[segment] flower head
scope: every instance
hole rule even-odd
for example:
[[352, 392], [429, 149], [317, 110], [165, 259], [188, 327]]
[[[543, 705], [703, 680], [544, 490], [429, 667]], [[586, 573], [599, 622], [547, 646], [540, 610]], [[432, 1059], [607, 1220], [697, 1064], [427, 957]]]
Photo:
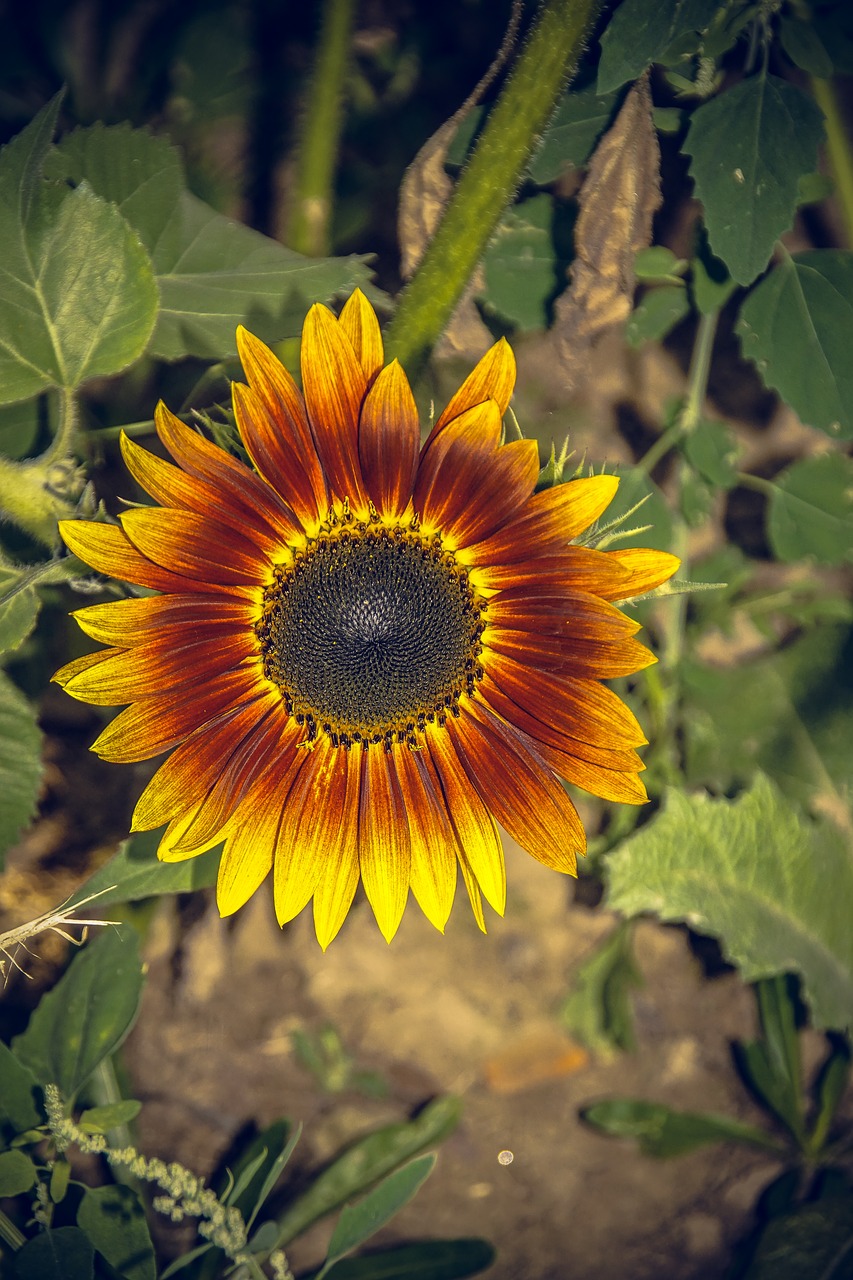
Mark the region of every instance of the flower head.
[[395, 361], [385, 367], [378, 322], [358, 291], [336, 319], [324, 306], [311, 308], [302, 334], [302, 393], [269, 348], [241, 328], [237, 341], [248, 384], [233, 384], [234, 414], [254, 471], [158, 407], [156, 431], [177, 467], [122, 439], [128, 470], [160, 506], [130, 508], [115, 525], [77, 520], [60, 525], [66, 544], [95, 569], [160, 594], [86, 607], [74, 615], [85, 632], [110, 647], [67, 664], [54, 678], [73, 696], [96, 704], [129, 704], [105, 729], [92, 748], [109, 761], [139, 761], [170, 751], [135, 806], [134, 830], [167, 826], [158, 851], [162, 860], [186, 859], [224, 841], [216, 897], [223, 916], [238, 910], [272, 871], [277, 918], [283, 925], [313, 900], [316, 934], [324, 948], [341, 928], [360, 878], [385, 938], [395, 935], [410, 889], [432, 924], [443, 930], [453, 901], [459, 865], [479, 927], [485, 928], [481, 895], [500, 913], [506, 897], [504, 860], [496, 820], [533, 856], [556, 871], [573, 873], [586, 838], [560, 777], [607, 799], [639, 804], [646, 799], [636, 748], [646, 740], [633, 714], [601, 680], [637, 672], [655, 659], [634, 637], [639, 626], [611, 603], [646, 592], [673, 574], [676, 558], [658, 551], [598, 551], [572, 542], [604, 512], [618, 484], [610, 475], [579, 479], [537, 493], [538, 447], [529, 439], [503, 443], [502, 422], [515, 381], [514, 356], [504, 340], [492, 347], [457, 391], [421, 446], [417, 410], [404, 372]]

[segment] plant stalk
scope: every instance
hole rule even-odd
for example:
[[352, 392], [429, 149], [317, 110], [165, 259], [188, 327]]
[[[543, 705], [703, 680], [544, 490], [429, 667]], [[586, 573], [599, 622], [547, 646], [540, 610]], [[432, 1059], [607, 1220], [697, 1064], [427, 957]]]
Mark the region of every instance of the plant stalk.
[[600, 5], [600, 0], [543, 0], [536, 20], [486, 124], [416, 272], [404, 291], [386, 334], [386, 351], [415, 375], [440, 336], [481, 257], [503, 211], [516, 192], [528, 162], [564, 88], [575, 69]]
[[286, 241], [290, 248], [308, 256], [324, 256], [330, 252], [330, 228], [333, 182], [343, 115], [343, 96], [350, 46], [355, 0], [325, 0], [314, 69], [309, 88], [307, 106], [297, 152], [293, 203], [288, 222]]
[[841, 211], [848, 248], [853, 249], [853, 156], [847, 129], [841, 112], [835, 81], [813, 78], [811, 82], [813, 94], [818, 105], [824, 113], [827, 141], [827, 153]]

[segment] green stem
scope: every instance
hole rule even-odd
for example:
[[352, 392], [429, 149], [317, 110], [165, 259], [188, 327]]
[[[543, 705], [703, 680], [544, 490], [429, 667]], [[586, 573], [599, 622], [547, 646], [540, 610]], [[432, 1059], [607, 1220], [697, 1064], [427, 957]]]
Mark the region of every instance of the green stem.
[[811, 84], [815, 99], [824, 114], [827, 140], [827, 152], [843, 219], [848, 247], [853, 249], [853, 155], [847, 129], [840, 109], [835, 81], [813, 78]]
[[386, 333], [386, 351], [415, 374], [440, 336], [477, 265], [503, 211], [519, 186], [525, 167], [578, 60], [599, 7], [600, 0], [543, 0], [536, 20], [466, 166], [414, 277], [401, 295], [399, 306]]
[[354, 0], [325, 0], [314, 70], [308, 94], [308, 102], [297, 153], [293, 203], [286, 238], [288, 245], [297, 252], [311, 256], [323, 256], [330, 252], [329, 231], [332, 203], [332, 186], [337, 157], [343, 112], [343, 95], [351, 40]]
[[61, 462], [75, 454], [79, 421], [79, 406], [74, 390], [64, 387], [60, 392], [58, 427], [53, 440], [48, 448], [38, 461], [48, 465], [57, 462]]
[[26, 1243], [26, 1239], [4, 1212], [0, 1211], [0, 1240], [4, 1241], [12, 1250], [17, 1251]]
[[638, 463], [637, 469], [649, 475], [659, 461], [687, 435], [695, 429], [701, 420], [706, 393], [714, 340], [720, 311], [715, 309], [700, 315], [688, 377], [688, 388], [686, 398], [675, 422], [661, 434]]

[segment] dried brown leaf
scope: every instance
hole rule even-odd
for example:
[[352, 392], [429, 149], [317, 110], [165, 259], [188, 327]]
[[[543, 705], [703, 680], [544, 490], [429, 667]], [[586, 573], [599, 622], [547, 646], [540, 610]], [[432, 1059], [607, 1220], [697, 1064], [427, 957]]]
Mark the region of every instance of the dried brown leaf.
[[564, 372], [577, 387], [587, 366], [589, 351], [601, 333], [626, 319], [632, 308], [635, 283], [634, 262], [636, 253], [651, 243], [652, 220], [661, 202], [659, 148], [652, 118], [652, 101], [646, 76], [631, 88], [613, 124], [596, 148], [578, 199], [580, 210], [575, 229], [575, 258], [571, 267], [571, 285], [555, 303], [552, 335]]

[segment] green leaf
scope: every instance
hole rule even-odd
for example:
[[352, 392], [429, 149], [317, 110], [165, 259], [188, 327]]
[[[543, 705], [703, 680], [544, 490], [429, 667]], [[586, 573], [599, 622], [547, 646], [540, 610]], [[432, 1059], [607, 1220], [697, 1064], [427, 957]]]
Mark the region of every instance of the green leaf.
[[650, 64], [659, 60], [675, 40], [691, 32], [701, 32], [709, 27], [719, 6], [718, 0], [658, 0], [651, 4], [646, 0], [625, 0], [617, 8], [601, 38], [601, 57], [598, 70], [597, 92], [601, 94], [618, 88], [627, 81], [637, 79]]
[[818, 148], [823, 136], [823, 116], [813, 100], [789, 83], [763, 74], [741, 81], [694, 111], [683, 151], [692, 158], [690, 168], [698, 198], [702, 201], [709, 240], [714, 253], [725, 262], [734, 280], [743, 285], [750, 283], [765, 269], [778, 237], [791, 226], [798, 198], [799, 177], [816, 169]]
[[0, 655], [8, 654], [15, 651], [28, 637], [34, 629], [40, 609], [40, 600], [38, 594], [32, 587], [19, 587], [21, 576], [20, 572], [6, 566], [0, 566]]
[[504, 215], [486, 250], [483, 260], [486, 287], [480, 299], [489, 311], [497, 314], [522, 330], [545, 329], [548, 319], [547, 304], [557, 291], [567, 263], [559, 261], [553, 239], [554, 202], [549, 195], [540, 194], [511, 207]]
[[34, 397], [14, 404], [0, 406], [0, 453], [14, 460], [20, 460], [31, 453], [39, 435], [40, 427], [40, 400]]
[[578, 969], [573, 980], [573, 990], [563, 1006], [560, 1015], [561, 1022], [573, 1036], [593, 1052], [606, 1059], [611, 1058], [619, 1051], [629, 1050], [634, 1047], [633, 1018], [629, 997], [630, 990], [642, 985], [642, 978], [633, 956], [632, 931], [630, 924], [623, 922], [614, 929]]
[[127, 1099], [83, 1110], [78, 1124], [87, 1131], [106, 1134], [112, 1129], [125, 1125], [134, 1120], [141, 1110], [141, 1102], [131, 1099]]
[[242, 323], [267, 342], [298, 335], [310, 304], [369, 285], [370, 273], [365, 256], [353, 255], [342, 258], [305, 258], [247, 227], [226, 218], [184, 191], [152, 256], [160, 293], [160, 310], [149, 350], [154, 355], [171, 361], [190, 355], [218, 360], [236, 353], [236, 326]]
[[4, 1042], [0, 1041], [0, 1132], [7, 1141], [11, 1136], [33, 1129], [42, 1124], [45, 1118], [36, 1102], [37, 1080], [31, 1071], [21, 1063]]
[[94, 1273], [94, 1250], [86, 1235], [76, 1227], [61, 1227], [57, 1229], [47, 1229], [25, 1244], [14, 1255], [11, 1265], [11, 1273], [15, 1280], [92, 1280]]
[[568, 92], [560, 101], [545, 131], [540, 145], [528, 166], [528, 176], [535, 184], [546, 185], [558, 180], [568, 168], [584, 167], [598, 139], [611, 123], [617, 100], [615, 92], [601, 95], [590, 89], [579, 92]]
[[792, 562], [809, 555], [821, 564], [838, 565], [853, 560], [853, 460], [843, 454], [827, 453], [795, 462], [774, 480], [768, 504], [767, 527], [770, 543], [777, 558], [785, 562]]
[[118, 372], [142, 355], [152, 331], [157, 311], [157, 291], [147, 254], [117, 209], [100, 198], [85, 184], [71, 190], [67, 185], [43, 180], [41, 174], [60, 103], [58, 97], [16, 138], [0, 151], [0, 241], [3, 245], [3, 287], [0, 305], [0, 403], [10, 403], [30, 397], [50, 386], [73, 388], [88, 380]]
[[85, 1190], [77, 1212], [77, 1222], [97, 1250], [124, 1280], [156, 1280], [157, 1272], [154, 1251], [143, 1207], [136, 1192], [130, 1186], [115, 1184]]
[[326, 1275], [333, 1264], [362, 1245], [386, 1224], [413, 1198], [434, 1167], [436, 1156], [432, 1153], [413, 1160], [394, 1171], [357, 1204], [344, 1206], [334, 1230], [328, 1247], [325, 1264], [316, 1280]]
[[163, 833], [162, 829], [134, 836], [122, 844], [116, 854], [88, 878], [69, 899], [67, 910], [74, 910], [86, 899], [97, 894], [100, 909], [115, 903], [135, 902], [145, 898], [192, 891], [215, 884], [222, 846], [181, 862], [167, 863], [158, 860], [156, 850]]
[[461, 1112], [458, 1098], [446, 1097], [431, 1102], [411, 1121], [388, 1126], [359, 1140], [314, 1179], [307, 1191], [289, 1206], [277, 1223], [277, 1246], [284, 1247], [315, 1221], [343, 1204], [352, 1197], [373, 1184], [426, 1147], [439, 1143], [455, 1128]]
[[816, 1105], [812, 1129], [809, 1138], [809, 1152], [814, 1156], [820, 1156], [831, 1131], [833, 1121], [850, 1082], [851, 1074], [851, 1050], [849, 1044], [839, 1038], [822, 1067], [814, 1089]]
[[793, 1003], [783, 975], [758, 982], [756, 989], [763, 1039], [739, 1045], [738, 1054], [748, 1082], [782, 1123], [786, 1126], [798, 1144], [802, 1145], [804, 1133], [803, 1104], [799, 1047]]
[[685, 921], [698, 932], [719, 938], [725, 956], [738, 967], [745, 982], [792, 971], [800, 974], [815, 1027], [845, 1028], [853, 1010], [853, 933], [849, 926], [849, 904], [853, 899], [853, 853], [836, 827], [808, 822], [763, 774], [759, 773], [750, 789], [734, 801], [709, 799], [706, 795], [688, 796], [670, 790], [661, 813], [608, 857], [608, 905], [630, 917], [648, 911], [666, 922]]
[[850, 1280], [850, 1260], [853, 1255], [853, 1199], [848, 1195], [824, 1199], [797, 1209], [784, 1216], [771, 1219], [764, 1231], [748, 1268], [743, 1274], [744, 1280]]
[[448, 1241], [428, 1241], [409, 1244], [369, 1256], [339, 1261], [327, 1274], [326, 1280], [463, 1280], [490, 1267], [495, 1259], [494, 1249], [486, 1242], [478, 1239], [460, 1239]]
[[581, 1114], [584, 1121], [610, 1136], [636, 1139], [644, 1154], [660, 1158], [680, 1156], [710, 1143], [733, 1141], [778, 1151], [778, 1144], [760, 1129], [741, 1123], [723, 1115], [676, 1111], [665, 1105], [641, 1100], [613, 1099], [602, 1101], [584, 1109]]
[[626, 339], [631, 347], [638, 348], [648, 341], [661, 342], [691, 311], [689, 295], [683, 285], [665, 285], [644, 291], [640, 301], [631, 314], [626, 325]]
[[49, 1190], [51, 1200], [55, 1204], [60, 1204], [64, 1199], [67, 1192], [71, 1176], [71, 1165], [67, 1159], [61, 1157], [56, 1160], [51, 1171]]
[[37, 1170], [31, 1159], [18, 1149], [0, 1153], [0, 1198], [12, 1197], [27, 1191], [35, 1185], [38, 1177]]
[[164, 139], [124, 124], [109, 127], [99, 123], [89, 127], [76, 129], [64, 137], [46, 157], [44, 171], [46, 176], [79, 185], [83, 181], [102, 199], [116, 205], [123, 218], [133, 227], [149, 254], [154, 254], [165, 238], [185, 184], [179, 153]]
[[691, 293], [693, 301], [700, 314], [707, 314], [721, 309], [736, 287], [724, 262], [712, 253], [707, 241], [707, 235], [703, 229], [700, 235], [696, 255], [691, 263]]
[[849, 357], [849, 336], [853, 328], [853, 253], [830, 250], [814, 250], [784, 258], [748, 296], [741, 309], [736, 328], [744, 356], [755, 362], [766, 385], [776, 390], [805, 423], [843, 440], [853, 437], [853, 372]]
[[738, 483], [738, 470], [737, 465], [742, 449], [733, 431], [725, 423], [701, 420], [684, 442], [684, 452], [691, 464], [705, 480], [715, 487], [726, 490], [733, 488]]
[[13, 1051], [41, 1083], [56, 1083], [66, 1101], [71, 1102], [81, 1086], [100, 1062], [118, 1048], [130, 1030], [137, 1015], [143, 982], [138, 936], [133, 928], [125, 927], [120, 931], [110, 927], [82, 949], [55, 987], [43, 997], [33, 1014], [26, 1030], [13, 1041]]
[[41, 737], [34, 710], [26, 699], [4, 673], [0, 672], [0, 866], [6, 852], [13, 844], [34, 815], [42, 776], [41, 749]]
[[660, 245], [654, 245], [636, 252], [634, 264], [636, 278], [641, 281], [653, 283], [677, 283], [679, 278], [683, 275], [688, 265], [686, 259], [678, 258], [670, 249]]
[[833, 64], [832, 59], [813, 24], [795, 17], [785, 15], [780, 20], [780, 36], [783, 49], [794, 64], [811, 75], [819, 79], [830, 79], [833, 73]]

